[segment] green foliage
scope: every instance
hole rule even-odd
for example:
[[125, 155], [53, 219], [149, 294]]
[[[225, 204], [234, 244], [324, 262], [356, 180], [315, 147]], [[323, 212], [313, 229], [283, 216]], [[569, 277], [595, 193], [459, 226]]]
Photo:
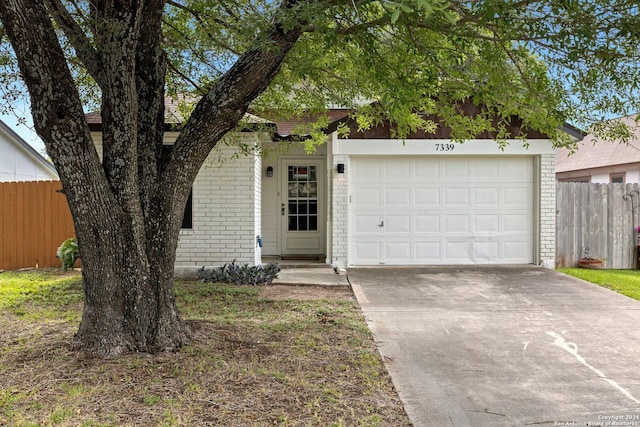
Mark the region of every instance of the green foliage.
[[79, 257], [79, 253], [78, 246], [76, 238], [71, 238], [66, 240], [65, 240], [57, 250], [57, 257], [61, 259], [63, 264], [62, 265], [64, 272], [68, 269], [73, 267], [76, 261]]
[[[279, 3], [267, 0], [225, 1], [188, 0], [168, 3], [164, 13], [164, 52], [170, 63], [166, 77], [168, 95], [193, 94], [194, 100], [207, 93], [246, 50], [269, 42], [267, 29], [275, 19], [285, 32], [302, 25], [306, 31], [284, 62], [277, 77], [251, 108], [259, 114], [276, 110], [287, 116], [301, 110], [318, 114], [331, 105], [357, 109], [358, 124], [364, 129], [386, 119], [395, 124], [398, 139], [420, 126], [432, 132], [437, 125], [451, 126], [455, 139], [464, 140], [486, 130], [502, 132], [509, 117], [515, 113], [524, 119], [523, 132], [530, 128], [553, 136], [560, 146], [570, 143], [556, 129], [569, 118], [582, 127], [609, 115], [622, 115], [639, 109], [640, 74], [638, 70], [640, 31], [634, 21], [640, 12], [636, 0], [602, 0], [583, 2], [549, 0], [521, 3], [498, 0], [463, 2], [448, 0], [387, 0], [375, 1], [299, 2], [285, 11]], [[88, 105], [97, 106], [99, 93], [68, 40], [61, 35], [82, 98]], [[0, 75], [9, 83], [20, 76], [10, 46], [0, 36]], [[66, 5], [80, 27], [93, 39], [95, 31], [87, 4], [81, 1]], [[468, 98], [487, 106], [486, 114], [470, 118], [454, 107], [455, 103]], [[302, 134], [310, 136], [305, 148], [312, 151], [322, 138], [322, 122]], [[417, 112], [441, 114], [442, 124], [422, 122]], [[4, 105], [9, 105], [21, 86], [0, 85], [9, 88]], [[193, 107], [185, 105], [183, 115], [187, 117]], [[362, 108], [376, 101], [378, 108]]]

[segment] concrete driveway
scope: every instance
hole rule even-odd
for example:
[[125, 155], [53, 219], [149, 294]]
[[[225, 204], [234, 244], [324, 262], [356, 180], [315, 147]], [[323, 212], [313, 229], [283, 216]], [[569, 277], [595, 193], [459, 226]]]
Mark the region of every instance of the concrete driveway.
[[581, 425], [640, 426], [640, 302], [551, 270], [531, 266], [493, 267], [361, 268], [349, 269], [348, 276], [399, 394], [415, 426], [551, 426]]

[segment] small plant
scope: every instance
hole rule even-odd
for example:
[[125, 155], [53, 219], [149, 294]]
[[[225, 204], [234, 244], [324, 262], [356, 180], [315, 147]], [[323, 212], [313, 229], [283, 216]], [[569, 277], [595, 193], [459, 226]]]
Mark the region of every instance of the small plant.
[[63, 264], [62, 266], [64, 271], [68, 270], [69, 268], [73, 268], [76, 261], [79, 257], [78, 247], [76, 238], [71, 238], [66, 240], [65, 240], [57, 250], [57, 257], [61, 259]]
[[235, 259], [232, 263], [223, 265], [222, 267], [211, 269], [206, 269], [203, 267], [199, 271], [199, 276], [202, 282], [213, 282], [230, 283], [238, 285], [261, 285], [270, 284], [276, 278], [280, 268], [277, 264], [272, 262], [267, 265], [251, 266], [247, 264], [241, 265], [235, 265]]

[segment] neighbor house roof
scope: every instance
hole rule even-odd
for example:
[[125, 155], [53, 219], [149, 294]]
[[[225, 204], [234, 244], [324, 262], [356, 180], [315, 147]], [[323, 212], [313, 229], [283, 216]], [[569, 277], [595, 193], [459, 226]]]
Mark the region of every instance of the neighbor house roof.
[[52, 163], [47, 160], [30, 145], [12, 129], [0, 119], [0, 132], [4, 133], [8, 136], [8, 140], [12, 142], [37, 164], [41, 166], [53, 176], [51, 177], [57, 179], [58, 175], [56, 170]]
[[570, 150], [566, 148], [559, 148], [556, 153], [556, 173], [590, 169], [602, 167], [640, 162], [640, 126], [636, 121], [637, 115], [632, 115], [614, 120], [621, 121], [628, 126], [636, 136], [629, 140], [628, 144], [621, 143], [616, 141], [608, 141], [598, 138], [592, 134], [588, 134], [582, 141], [577, 143], [577, 149], [574, 154], [570, 155]]

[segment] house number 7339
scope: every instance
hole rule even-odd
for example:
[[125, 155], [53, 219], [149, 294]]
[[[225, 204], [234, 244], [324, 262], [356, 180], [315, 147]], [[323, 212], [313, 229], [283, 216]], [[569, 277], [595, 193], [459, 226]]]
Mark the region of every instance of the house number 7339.
[[435, 151], [453, 151], [455, 146], [454, 144], [435, 144]]

